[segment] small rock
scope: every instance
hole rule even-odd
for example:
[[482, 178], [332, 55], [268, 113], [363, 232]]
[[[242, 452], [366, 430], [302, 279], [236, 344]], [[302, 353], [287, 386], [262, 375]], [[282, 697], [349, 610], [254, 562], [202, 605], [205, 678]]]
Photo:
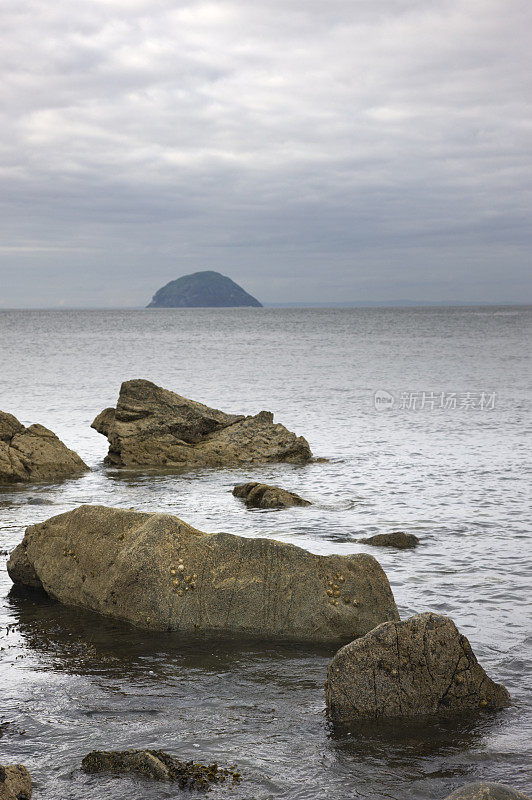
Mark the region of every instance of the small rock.
[[37, 497], [31, 497], [26, 500], [27, 504], [32, 505], [53, 505], [53, 501], [52, 501], [48, 499]]
[[212, 784], [222, 783], [229, 779], [234, 783], [239, 783], [241, 775], [235, 768], [222, 768], [216, 763], [205, 765], [191, 761], [183, 762], [178, 760], [161, 750], [130, 750], [126, 751], [93, 751], [83, 758], [82, 769], [88, 773], [112, 772], [117, 773], [133, 773], [157, 780], [177, 782], [180, 788], [208, 791]]
[[378, 534], [371, 537], [356, 540], [360, 543], [372, 546], [390, 547], [400, 549], [404, 549], [415, 548], [419, 543], [419, 539], [415, 535], [402, 532], [394, 532], [386, 534]]
[[308, 506], [312, 504], [296, 494], [275, 486], [268, 485], [256, 482], [235, 485], [233, 491], [233, 495], [243, 500], [245, 504], [249, 507], [268, 509], [275, 508], [285, 508], [293, 506]]
[[503, 784], [482, 781], [466, 784], [453, 792], [444, 800], [530, 800], [526, 795]]
[[0, 800], [30, 800], [32, 793], [32, 787], [30, 774], [24, 766], [20, 765], [0, 765]]
[[466, 637], [460, 634], [452, 620], [444, 616], [425, 612], [400, 622], [386, 622], [339, 650], [330, 662], [326, 686], [327, 707], [333, 720], [344, 722], [359, 719], [394, 718], [476, 712], [483, 709], [490, 710], [510, 706], [510, 696], [505, 687], [492, 681], [478, 663]]

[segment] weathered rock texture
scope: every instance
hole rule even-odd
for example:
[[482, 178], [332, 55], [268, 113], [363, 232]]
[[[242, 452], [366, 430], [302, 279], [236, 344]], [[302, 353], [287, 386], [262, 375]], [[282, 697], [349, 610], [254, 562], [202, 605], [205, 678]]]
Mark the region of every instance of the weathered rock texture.
[[393, 532], [388, 534], [378, 534], [371, 537], [358, 539], [358, 542], [366, 545], [382, 547], [390, 547], [400, 549], [406, 549], [415, 548], [419, 543], [419, 539], [415, 535], [402, 532]]
[[0, 765], [0, 800], [30, 800], [32, 793], [32, 785], [30, 775], [26, 768], [21, 765]]
[[248, 507], [262, 508], [266, 509], [277, 508], [284, 508], [294, 506], [308, 506], [312, 504], [298, 495], [278, 487], [254, 482], [236, 485], [233, 490], [233, 495], [243, 500]]
[[132, 773], [157, 780], [177, 782], [180, 788], [208, 791], [212, 784], [223, 783], [230, 778], [233, 783], [238, 783], [240, 779], [240, 773], [234, 768], [224, 768], [215, 763], [205, 765], [191, 761], [183, 762], [178, 760], [161, 750], [130, 750], [126, 751], [93, 751], [83, 758], [82, 769], [88, 773], [112, 772], [117, 773]]
[[448, 796], [445, 800], [530, 800], [529, 797], [503, 784], [482, 781], [468, 784], [461, 787]]
[[226, 533], [206, 534], [167, 514], [137, 512], [99, 506], [83, 506], [28, 528], [21, 544], [13, 551], [7, 567], [13, 581], [43, 590], [64, 603], [79, 606], [147, 628], [191, 632], [219, 632], [271, 639], [327, 643], [339, 643], [363, 635], [383, 621], [399, 619], [389, 582], [377, 561], [370, 554], [318, 556], [292, 545], [268, 539], [240, 537]]
[[23, 481], [53, 480], [68, 477], [89, 470], [87, 466], [75, 452], [67, 448], [53, 432], [38, 424], [34, 424], [26, 428], [10, 413], [0, 412], [0, 483], [13, 483]]
[[279, 424], [273, 423], [273, 413], [262, 411], [254, 416], [227, 414], [185, 398], [145, 380], [135, 379], [122, 384], [116, 409], [105, 409], [94, 420], [92, 427], [107, 437], [110, 445], [105, 462], [117, 466], [208, 467], [233, 466], [245, 463], [276, 462], [305, 463], [311, 460], [312, 456], [308, 443], [303, 437], [298, 437]]
[[504, 686], [492, 682], [478, 663], [466, 637], [460, 634], [452, 620], [444, 616], [431, 613], [424, 613], [399, 622], [381, 624], [362, 638], [347, 645], [338, 651], [329, 665], [326, 692], [327, 707], [332, 718], [339, 721], [347, 721], [365, 718], [375, 719], [474, 711], [483, 708], [493, 709], [508, 706], [511, 698]]

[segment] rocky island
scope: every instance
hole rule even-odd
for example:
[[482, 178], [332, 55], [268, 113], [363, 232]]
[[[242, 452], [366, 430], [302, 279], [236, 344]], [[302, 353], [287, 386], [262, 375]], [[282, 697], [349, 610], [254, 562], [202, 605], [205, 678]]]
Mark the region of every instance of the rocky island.
[[147, 308], [210, 307], [262, 307], [262, 304], [231, 279], [215, 271], [202, 271], [183, 276], [168, 283], [156, 292]]

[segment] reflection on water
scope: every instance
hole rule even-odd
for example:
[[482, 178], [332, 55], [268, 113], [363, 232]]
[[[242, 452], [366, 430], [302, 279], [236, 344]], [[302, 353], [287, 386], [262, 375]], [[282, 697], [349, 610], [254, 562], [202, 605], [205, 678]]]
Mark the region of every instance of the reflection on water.
[[[527, 615], [532, 569], [527, 557], [529, 480], [524, 469], [531, 386], [524, 359], [532, 321], [531, 311], [413, 309], [265, 310], [247, 311], [75, 312], [0, 312], [0, 340], [11, 358], [3, 367], [1, 408], [14, 413], [26, 424], [39, 421], [52, 429], [93, 468], [92, 472], [61, 484], [3, 487], [0, 495], [0, 761], [21, 762], [29, 767], [42, 800], [144, 800], [179, 797], [177, 788], [123, 777], [83, 775], [78, 767], [90, 749], [161, 748], [180, 758], [239, 764], [244, 780], [230, 792], [236, 800], [440, 800], [460, 784], [483, 777], [527, 790], [532, 722], [528, 692], [532, 647]], [[450, 615], [466, 635], [490, 676], [508, 686], [515, 704], [510, 709], [469, 719], [332, 727], [325, 714], [323, 685], [331, 652], [326, 649], [149, 633], [12, 588], [5, 569], [6, 554], [21, 540], [24, 528], [82, 504], [94, 503], [175, 514], [201, 530], [278, 538], [323, 554], [367, 552], [377, 557], [388, 575], [402, 616], [426, 610]], [[227, 411], [254, 413], [265, 407], [276, 411], [276, 419], [308, 438], [316, 455], [330, 457], [329, 463], [191, 472], [116, 471], [101, 466], [108, 442], [89, 427], [99, 410], [115, 403], [121, 380], [141, 376]], [[498, 391], [497, 409], [484, 416], [461, 413], [375, 413], [371, 394], [376, 390]], [[311, 507], [279, 511], [249, 510], [230, 493], [234, 485], [248, 480], [277, 483], [314, 501]], [[422, 543], [414, 552], [364, 547], [357, 538], [398, 529], [417, 534]], [[215, 786], [213, 796], [227, 795], [228, 789]]]

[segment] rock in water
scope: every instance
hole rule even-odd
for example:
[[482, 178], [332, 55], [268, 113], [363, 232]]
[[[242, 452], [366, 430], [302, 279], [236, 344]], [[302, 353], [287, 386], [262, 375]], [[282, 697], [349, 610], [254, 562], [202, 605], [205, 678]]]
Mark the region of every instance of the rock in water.
[[42, 589], [62, 603], [79, 606], [147, 628], [166, 631], [225, 633], [268, 639], [320, 643], [341, 643], [363, 635], [383, 621], [399, 619], [387, 577], [377, 561], [369, 554], [317, 556], [293, 545], [269, 539], [240, 537], [226, 533], [206, 534], [167, 514], [138, 512], [100, 506], [83, 506], [28, 528], [21, 544], [13, 551], [7, 567], [13, 581]]
[[478, 663], [466, 637], [460, 634], [452, 620], [444, 616], [431, 613], [424, 613], [399, 622], [381, 624], [362, 638], [347, 645], [338, 651], [329, 665], [326, 689], [327, 706], [333, 720], [347, 722], [351, 720], [408, 717], [501, 708], [510, 705], [510, 697], [505, 687], [492, 681]]
[[481, 781], [465, 785], [461, 787], [448, 796], [445, 800], [530, 800], [527, 796], [505, 785], [496, 783]]
[[265, 508], [284, 508], [294, 506], [308, 506], [312, 504], [298, 495], [278, 487], [254, 482], [236, 485], [233, 490], [233, 495], [243, 500], [248, 507]]
[[107, 437], [110, 445], [105, 463], [116, 466], [156, 466], [174, 468], [234, 466], [244, 463], [276, 462], [307, 463], [312, 457], [308, 442], [273, 421], [273, 413], [262, 411], [254, 416], [229, 414], [213, 409], [164, 389], [146, 380], [136, 379], [122, 383], [116, 409], [106, 409], [97, 416], [91, 426]]
[[0, 411], [0, 484], [28, 481], [53, 480], [73, 476], [89, 469], [77, 454], [66, 447], [54, 433], [41, 425], [34, 424], [26, 428], [11, 414]]
[[30, 775], [27, 769], [21, 765], [0, 765], [0, 800], [30, 800], [32, 793], [32, 785]]
[[232, 783], [239, 783], [241, 775], [235, 768], [224, 768], [215, 763], [204, 765], [192, 761], [184, 762], [178, 760], [161, 750], [129, 750], [125, 751], [93, 751], [83, 758], [82, 769], [88, 773], [112, 772], [117, 773], [132, 773], [158, 780], [177, 782], [180, 788], [208, 791], [213, 784], [223, 783], [228, 779], [232, 779]]
[[390, 547], [398, 549], [408, 549], [415, 548], [419, 543], [419, 539], [415, 535], [402, 532], [393, 532], [386, 534], [378, 534], [371, 537], [358, 539], [357, 541], [362, 544], [373, 546]]
[[147, 308], [204, 307], [262, 307], [261, 303], [229, 278], [214, 271], [203, 271], [187, 275], [170, 282], [156, 292]]

